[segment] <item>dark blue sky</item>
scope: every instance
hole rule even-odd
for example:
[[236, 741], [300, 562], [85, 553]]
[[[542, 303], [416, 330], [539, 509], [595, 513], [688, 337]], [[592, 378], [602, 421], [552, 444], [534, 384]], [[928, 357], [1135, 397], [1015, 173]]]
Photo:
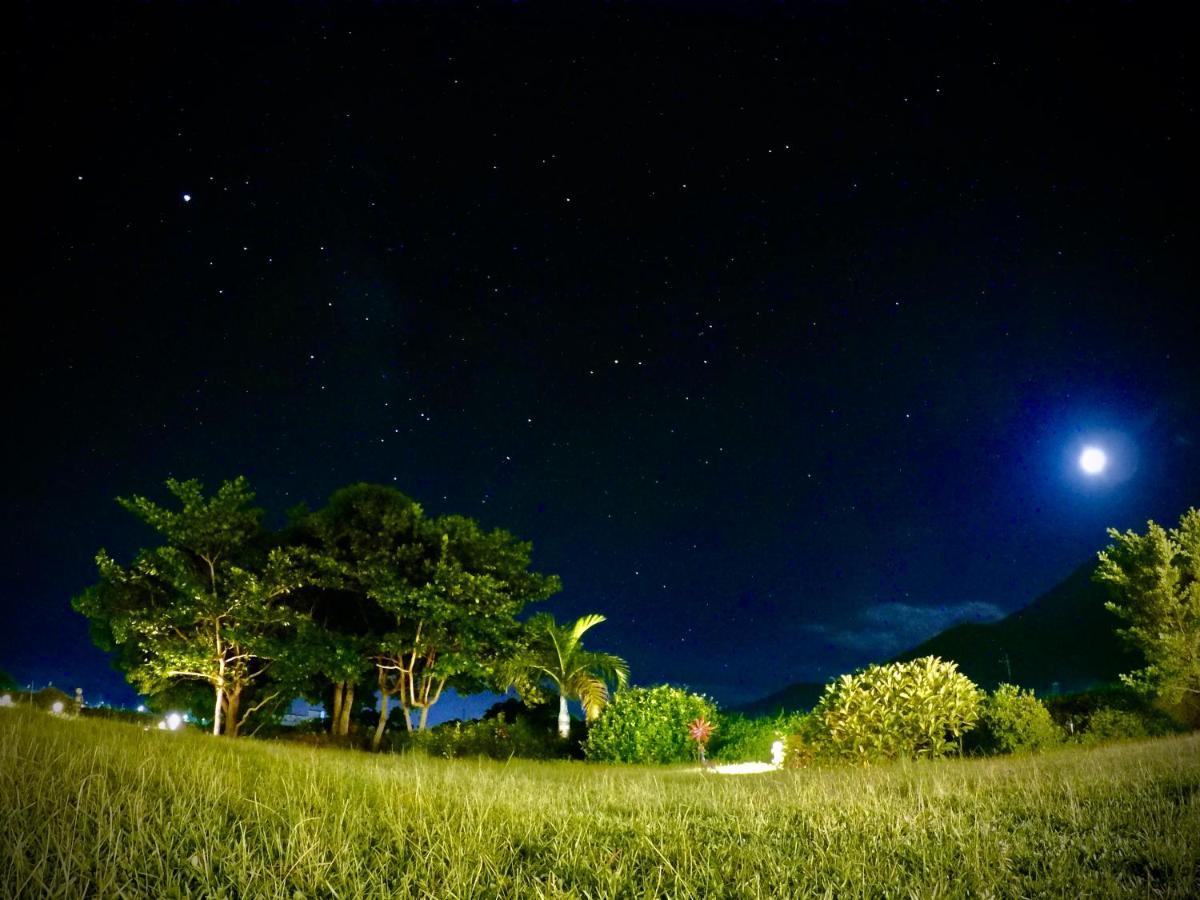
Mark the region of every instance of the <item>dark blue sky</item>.
[[[68, 603], [95, 576], [90, 559], [101, 545], [123, 559], [148, 538], [112, 500], [135, 491], [160, 496], [163, 478], [248, 476], [273, 515], [358, 480], [395, 484], [434, 512], [461, 512], [534, 541], [536, 567], [561, 575], [565, 590], [546, 605], [561, 618], [598, 610], [609, 617], [592, 641], [630, 659], [635, 682], [680, 681], [733, 703], [889, 656], [956, 621], [993, 618], [1025, 605], [1105, 544], [1104, 528], [1170, 520], [1200, 499], [1196, 289], [1196, 107], [1186, 30], [1166, 12], [1138, 6], [857, 10], [840, 6], [615, 5], [565, 13], [553, 6], [382, 5], [347, 7], [84, 7], [71, 15], [33, 4], [6, 11], [8, 221], [15, 224], [7, 321], [9, 499], [0, 666], [20, 678], [118, 696], [121, 685]], [[1073, 462], [1088, 440], [1110, 449], [1112, 469], [1086, 481]]]

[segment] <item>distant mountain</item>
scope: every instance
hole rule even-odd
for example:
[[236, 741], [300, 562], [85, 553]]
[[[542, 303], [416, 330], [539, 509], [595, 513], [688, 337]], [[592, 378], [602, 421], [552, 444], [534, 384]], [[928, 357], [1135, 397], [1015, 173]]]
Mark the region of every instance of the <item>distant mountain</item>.
[[[959, 669], [983, 688], [990, 689], [1005, 681], [1033, 689], [1040, 694], [1074, 692], [1117, 679], [1119, 674], [1139, 667], [1145, 663], [1114, 634], [1121, 621], [1105, 609], [1107, 590], [1090, 579], [1096, 563], [1088, 562], [1026, 607], [992, 624], [957, 624], [892, 659], [902, 662], [931, 654], [958, 663]], [[781, 710], [810, 709], [820, 696], [824, 686], [800, 682], [736, 709], [749, 715], [771, 714]]]
[[767, 696], [732, 708], [732, 712], [737, 712], [751, 717], [772, 716], [785, 712], [808, 710], [815, 706], [824, 690], [825, 685], [820, 683], [797, 682]]

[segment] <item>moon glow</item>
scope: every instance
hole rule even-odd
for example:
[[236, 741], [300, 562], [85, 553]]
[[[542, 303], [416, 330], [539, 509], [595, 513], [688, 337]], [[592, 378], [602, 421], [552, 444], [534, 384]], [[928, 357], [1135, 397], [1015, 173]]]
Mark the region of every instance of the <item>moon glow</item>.
[[1079, 458], [1079, 464], [1081, 469], [1087, 474], [1092, 475], [1096, 475], [1102, 472], [1105, 468], [1107, 464], [1107, 458], [1105, 453], [1099, 447], [1089, 446], [1084, 449]]

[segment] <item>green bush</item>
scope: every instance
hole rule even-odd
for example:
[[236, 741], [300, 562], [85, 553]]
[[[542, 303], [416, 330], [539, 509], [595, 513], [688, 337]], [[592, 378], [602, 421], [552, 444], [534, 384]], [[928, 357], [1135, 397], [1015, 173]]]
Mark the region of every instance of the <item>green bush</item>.
[[1136, 710], [1104, 707], [1096, 710], [1091, 714], [1081, 740], [1084, 744], [1096, 744], [1119, 740], [1144, 738], [1163, 733], [1163, 724], [1158, 718]]
[[709, 754], [711, 759], [729, 762], [758, 761], [770, 761], [772, 757], [772, 746], [775, 741], [784, 739], [798, 730], [804, 714], [796, 713], [754, 718], [735, 713], [721, 713], [717, 721], [717, 728], [712, 741]]
[[784, 740], [784, 757], [783, 764], [785, 768], [806, 768], [828, 760], [830, 756], [830, 750], [825, 734], [824, 723], [813, 713], [795, 715], [791, 730]]
[[1062, 743], [1063, 732], [1054, 721], [1048, 709], [1032, 692], [1010, 684], [1002, 684], [982, 702], [979, 726], [973, 734], [972, 745], [987, 753], [1006, 753], [1041, 750]]
[[[1070, 738], [1089, 743], [1126, 737], [1159, 736], [1188, 730], [1187, 716], [1181, 716], [1179, 707], [1162, 708], [1161, 704], [1123, 685], [1103, 685], [1088, 691], [1048, 698], [1045, 704], [1056, 721]], [[1101, 713], [1097, 729], [1093, 732], [1092, 719]]]
[[696, 746], [688, 737], [688, 724], [700, 716], [712, 721], [716, 716], [715, 707], [709, 698], [667, 685], [652, 687], [633, 687], [617, 692], [601, 716], [592, 723], [585, 749], [588, 759], [642, 763], [668, 763], [684, 761], [695, 757]]
[[956, 664], [930, 656], [907, 662], [871, 666], [830, 683], [813, 713], [820, 727], [816, 735], [818, 744], [835, 756], [864, 762], [902, 757], [938, 757], [959, 748], [958, 740], [977, 723], [982, 692], [965, 676], [958, 672]]

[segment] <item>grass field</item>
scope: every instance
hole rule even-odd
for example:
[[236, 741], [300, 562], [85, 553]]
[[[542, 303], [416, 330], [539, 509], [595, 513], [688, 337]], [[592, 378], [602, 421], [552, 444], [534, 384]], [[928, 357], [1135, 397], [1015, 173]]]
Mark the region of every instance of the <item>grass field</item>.
[[442, 761], [157, 732], [107, 722], [72, 720], [0, 710], [0, 897], [518, 897], [1085, 896], [1200, 896], [1200, 735], [1053, 753], [1038, 757], [894, 765], [865, 770], [799, 771], [719, 777], [688, 770], [559, 763]]

